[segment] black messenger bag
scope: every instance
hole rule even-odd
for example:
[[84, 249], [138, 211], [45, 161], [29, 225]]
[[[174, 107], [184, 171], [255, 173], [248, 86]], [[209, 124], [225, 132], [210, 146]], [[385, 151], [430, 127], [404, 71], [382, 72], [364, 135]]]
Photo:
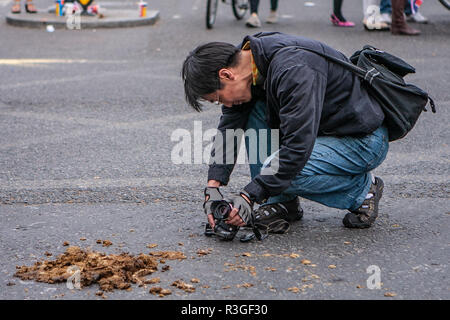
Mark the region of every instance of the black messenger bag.
[[403, 77], [410, 73], [415, 73], [415, 68], [399, 58], [386, 52], [377, 49], [369, 45], [365, 45], [362, 50], [356, 51], [350, 58], [351, 63], [336, 58], [315, 50], [303, 47], [297, 47], [317, 54], [333, 62], [338, 64], [351, 71], [361, 78], [363, 84], [371, 95], [378, 101], [385, 115], [385, 124], [389, 132], [389, 141], [394, 141], [403, 138], [413, 127], [417, 121], [422, 111], [427, 111], [425, 108], [429, 100], [433, 114], [436, 112], [434, 101], [430, 98], [426, 92], [414, 85], [405, 83]]

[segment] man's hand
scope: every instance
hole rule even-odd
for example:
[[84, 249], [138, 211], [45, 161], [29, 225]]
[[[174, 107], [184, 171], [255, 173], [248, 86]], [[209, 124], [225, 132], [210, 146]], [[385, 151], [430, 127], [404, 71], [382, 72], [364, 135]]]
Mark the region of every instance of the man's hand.
[[227, 221], [225, 221], [229, 224], [241, 227], [246, 225], [252, 220], [253, 210], [253, 203], [247, 195], [242, 191], [239, 196], [236, 196], [233, 200], [233, 208], [231, 212]]
[[211, 205], [213, 201], [218, 201], [223, 200], [223, 196], [220, 191], [218, 187], [211, 187], [209, 186], [204, 189], [205, 201], [203, 207], [209, 223], [213, 229], [215, 225], [213, 215], [211, 209]]

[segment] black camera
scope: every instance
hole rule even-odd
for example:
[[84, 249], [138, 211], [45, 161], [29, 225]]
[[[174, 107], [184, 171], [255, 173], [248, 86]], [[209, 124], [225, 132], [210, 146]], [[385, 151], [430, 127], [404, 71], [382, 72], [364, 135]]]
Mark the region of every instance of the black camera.
[[229, 241], [233, 240], [239, 229], [238, 226], [231, 225], [226, 223], [225, 221], [229, 216], [232, 209], [232, 204], [224, 199], [219, 201], [212, 201], [211, 208], [212, 213], [214, 218], [215, 224], [214, 231], [208, 222], [205, 229], [205, 235], [210, 236], [215, 235], [221, 240], [225, 241]]

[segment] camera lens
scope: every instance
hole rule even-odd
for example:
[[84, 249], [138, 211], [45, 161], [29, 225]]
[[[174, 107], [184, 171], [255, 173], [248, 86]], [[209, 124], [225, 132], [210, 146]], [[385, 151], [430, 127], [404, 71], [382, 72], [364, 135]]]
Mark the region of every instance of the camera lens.
[[228, 218], [230, 211], [231, 213], [231, 208], [230, 204], [226, 201], [222, 200], [223, 201], [214, 201], [211, 206], [211, 210], [212, 210], [214, 218], [218, 220], [224, 220]]
[[229, 212], [230, 214], [230, 209], [229, 205], [223, 205], [222, 207], [221, 205], [218, 209], [220, 212], [224, 219], [228, 218]]
[[216, 236], [221, 240], [226, 241], [232, 241], [239, 229], [239, 227], [227, 224], [225, 221], [228, 218], [232, 208], [231, 204], [225, 200], [220, 201], [213, 201], [211, 205], [211, 210], [213, 214], [216, 224], [214, 228], [214, 233], [212, 233], [212, 230], [205, 230], [205, 235], [210, 235], [214, 234]]

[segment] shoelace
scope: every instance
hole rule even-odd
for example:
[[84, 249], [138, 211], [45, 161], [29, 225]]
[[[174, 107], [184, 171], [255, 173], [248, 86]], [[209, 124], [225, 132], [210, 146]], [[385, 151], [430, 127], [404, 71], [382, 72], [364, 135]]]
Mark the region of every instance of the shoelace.
[[283, 219], [278, 219], [274, 221], [265, 226], [260, 225], [259, 227], [261, 227], [265, 228], [265, 233], [268, 234], [269, 232], [274, 233], [280, 233], [280, 234], [288, 232], [288, 231], [290, 228], [290, 223]]
[[[252, 240], [255, 238], [261, 241], [268, 237], [270, 232], [280, 234], [287, 233], [290, 228], [290, 223], [283, 219], [279, 219], [272, 222], [267, 225], [255, 224], [252, 228], [253, 234], [248, 234], [241, 237], [240, 240], [242, 242], [247, 242]], [[263, 229], [262, 233], [259, 228]]]

